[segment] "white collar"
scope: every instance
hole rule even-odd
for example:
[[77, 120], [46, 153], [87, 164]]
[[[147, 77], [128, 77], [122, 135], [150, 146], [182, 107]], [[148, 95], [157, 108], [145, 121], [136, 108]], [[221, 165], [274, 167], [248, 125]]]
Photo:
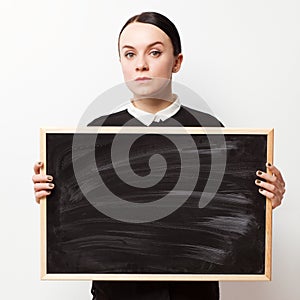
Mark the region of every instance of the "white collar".
[[129, 113], [145, 125], [148, 126], [153, 122], [165, 121], [167, 119], [171, 117], [176, 114], [179, 110], [181, 106], [180, 100], [178, 96], [175, 93], [173, 96], [173, 102], [167, 107], [155, 113], [155, 114], [144, 111], [138, 108], [133, 105], [132, 101], [131, 100], [127, 109], [128, 113]]

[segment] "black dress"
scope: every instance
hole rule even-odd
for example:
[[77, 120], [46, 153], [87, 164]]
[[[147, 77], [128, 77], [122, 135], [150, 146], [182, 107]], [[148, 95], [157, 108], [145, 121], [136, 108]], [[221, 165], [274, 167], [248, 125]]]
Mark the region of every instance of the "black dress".
[[[93, 300], [202, 300], [219, 300], [219, 285], [217, 281], [207, 282], [181, 282], [175, 281], [171, 282], [161, 281], [152, 281], [148, 282], [142, 281], [93, 281], [91, 291], [93, 295]], [[223, 127], [222, 123], [212, 116], [208, 114], [183, 106], [182, 105], [178, 112], [172, 117], [162, 122], [154, 122], [149, 126], [178, 126], [179, 122], [182, 126], [189, 127], [199, 126], [206, 127]], [[146, 126], [127, 112], [127, 109], [123, 111], [100, 117], [88, 124], [90, 126]]]

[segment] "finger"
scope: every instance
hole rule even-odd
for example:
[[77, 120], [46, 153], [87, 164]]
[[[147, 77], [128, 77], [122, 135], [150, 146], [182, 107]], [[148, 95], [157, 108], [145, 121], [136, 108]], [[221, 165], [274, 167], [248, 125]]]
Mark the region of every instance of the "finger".
[[268, 174], [260, 170], [259, 169], [256, 173], [257, 176], [271, 183], [275, 184], [277, 177], [270, 174]]
[[46, 182], [51, 182], [53, 181], [53, 177], [50, 175], [49, 175], [36, 174], [32, 176], [32, 179], [33, 183]]
[[36, 201], [39, 205], [41, 199], [44, 197], [46, 197], [50, 195], [51, 193], [50, 189], [49, 191], [42, 190], [42, 191], [35, 192], [35, 195]]
[[43, 163], [42, 162], [38, 162], [34, 164], [34, 172], [35, 174], [39, 174], [40, 172], [40, 170], [43, 165]]
[[277, 197], [276, 197], [274, 193], [268, 191], [261, 188], [260, 187], [259, 192], [267, 198], [271, 200], [272, 202], [272, 208], [275, 208], [281, 204], [281, 199]]
[[259, 190], [260, 193], [269, 199], [271, 199], [271, 200], [275, 198], [275, 194], [269, 191], [265, 190], [261, 188]]
[[279, 194], [280, 192], [280, 196], [282, 199], [284, 192], [285, 194], [285, 189], [284, 185], [281, 180], [279, 180], [276, 176], [276, 175], [267, 174], [267, 173], [261, 171], [257, 171], [256, 175], [263, 179], [267, 182], [270, 183], [275, 186], [275, 187], [278, 191]]
[[270, 164], [271, 163], [267, 163], [266, 165], [268, 169], [269, 169], [271, 173], [275, 175], [281, 182], [283, 186], [285, 186], [285, 182], [280, 171], [275, 166]]
[[44, 190], [46, 191], [50, 190], [54, 188], [54, 184], [52, 183], [35, 183], [34, 186], [34, 191], [37, 192]]
[[258, 179], [256, 179], [255, 182], [255, 184], [266, 190], [267, 190], [272, 193], [275, 194], [276, 192], [276, 188], [277, 190], [276, 186], [270, 183], [262, 181]]
[[278, 187], [276, 185], [265, 182], [257, 179], [256, 181], [255, 179], [255, 184], [264, 189], [270, 192], [275, 195], [275, 197], [281, 200], [283, 199], [283, 196], [285, 192], [285, 190], [282, 186]]

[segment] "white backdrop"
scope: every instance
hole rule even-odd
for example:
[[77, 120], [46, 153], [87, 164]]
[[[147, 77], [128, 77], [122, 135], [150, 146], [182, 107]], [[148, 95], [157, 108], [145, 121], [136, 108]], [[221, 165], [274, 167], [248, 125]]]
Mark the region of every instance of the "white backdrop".
[[[0, 197], [3, 207], [0, 212], [1, 228], [1, 299], [41, 299], [45, 300], [90, 299], [90, 282], [39, 281], [39, 207], [34, 201], [31, 178], [33, 163], [39, 159], [39, 128], [45, 126], [76, 126], [84, 110], [98, 95], [122, 81], [122, 75], [117, 56], [117, 36], [122, 25], [131, 15], [145, 11], [154, 10], [165, 14], [177, 25], [182, 38], [184, 58], [182, 69], [173, 79], [190, 87], [207, 101], [217, 117], [228, 127], [275, 127], [275, 163], [280, 167], [287, 183], [287, 192], [282, 206], [274, 211], [273, 262], [273, 279], [271, 283], [239, 282], [221, 282], [221, 300], [282, 299], [297, 300], [300, 296], [299, 286], [300, 248], [299, 236], [300, 220], [299, 216], [300, 202], [297, 193], [297, 181], [299, 162], [299, 146], [296, 121], [298, 114], [300, 95], [300, 2], [296, 0], [208, 1], [144, 1], [126, 1], [16, 0], [1, 0], [0, 5], [0, 72], [1, 126], [2, 132], [0, 149], [1, 183]], [[103, 111], [99, 111], [100, 116], [107, 108], [103, 102]]]

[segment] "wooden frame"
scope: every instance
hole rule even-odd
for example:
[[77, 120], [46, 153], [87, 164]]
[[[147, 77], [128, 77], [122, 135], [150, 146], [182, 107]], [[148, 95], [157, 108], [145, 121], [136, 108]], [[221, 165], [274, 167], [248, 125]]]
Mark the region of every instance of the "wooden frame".
[[[272, 204], [270, 199], [261, 202], [259, 215], [263, 212], [263, 224], [259, 224], [264, 228], [263, 241], [263, 270], [255, 273], [231, 273], [227, 270], [224, 274], [218, 269], [218, 273], [187, 273], [189, 272], [181, 273], [159, 273], [151, 272], [145, 273], [141, 272], [135, 273], [116, 272], [112, 273], [107, 272], [102, 273], [88, 272], [88, 270], [81, 272], [71, 271], [73, 272], [49, 272], [49, 256], [48, 250], [47, 238], [49, 226], [48, 222], [49, 216], [47, 213], [47, 200], [50, 204], [55, 198], [55, 192], [49, 197], [54, 197], [54, 199], [42, 199], [40, 203], [41, 217], [41, 279], [46, 280], [55, 280], [59, 279], [64, 280], [123, 280], [170, 281], [234, 281], [262, 281], [271, 280], [272, 233]], [[44, 163], [42, 174], [48, 174], [47, 163], [47, 153], [48, 149], [47, 138], [51, 134], [67, 136], [75, 133], [104, 135], [109, 134], [140, 134], [149, 135], [170, 134], [188, 134], [192, 136], [205, 136], [224, 135], [225, 138], [230, 136], [237, 137], [244, 137], [248, 136], [253, 138], [262, 137], [266, 142], [265, 157], [260, 158], [273, 164], [273, 145], [274, 133], [273, 129], [226, 128], [178, 127], [92, 127], [78, 130], [74, 128], [41, 128], [41, 159]], [[48, 214], [60, 213], [60, 209], [56, 207], [54, 212], [48, 209]], [[257, 192], [258, 203], [259, 203], [261, 195]], [[260, 164], [259, 168], [265, 171], [265, 168]], [[68, 255], [62, 258], [67, 259]], [[56, 176], [53, 181], [56, 182]], [[57, 184], [55, 189], [58, 189]]]

